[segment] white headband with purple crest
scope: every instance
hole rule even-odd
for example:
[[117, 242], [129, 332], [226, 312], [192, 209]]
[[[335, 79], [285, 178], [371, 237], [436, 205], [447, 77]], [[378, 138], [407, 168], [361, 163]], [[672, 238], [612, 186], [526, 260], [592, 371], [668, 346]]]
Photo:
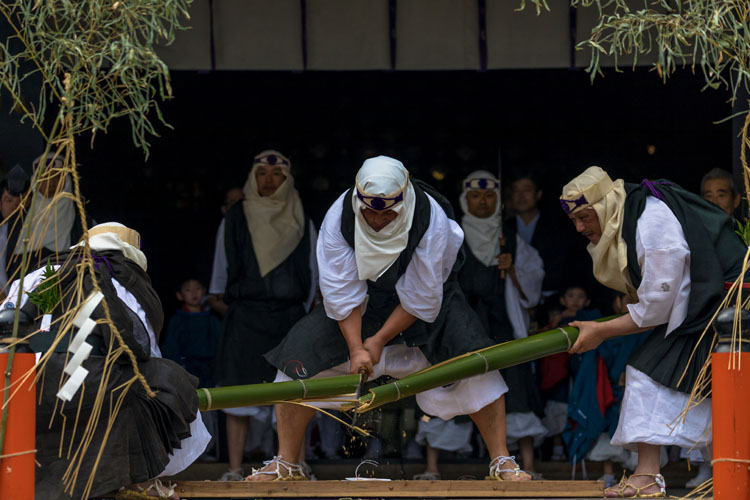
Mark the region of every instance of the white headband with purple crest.
[[464, 190], [493, 189], [500, 189], [500, 184], [496, 179], [480, 177], [476, 178], [469, 179], [464, 182]]
[[[405, 174], [403, 183], [394, 192], [387, 194], [380, 194], [368, 193], [366, 189], [360, 184], [360, 176], [362, 168], [355, 178], [355, 189], [357, 198], [366, 206], [374, 210], [379, 211], [391, 209], [404, 200], [405, 192], [409, 183], [409, 173], [399, 161], [400, 166]], [[386, 157], [378, 157], [381, 158], [388, 158]]]

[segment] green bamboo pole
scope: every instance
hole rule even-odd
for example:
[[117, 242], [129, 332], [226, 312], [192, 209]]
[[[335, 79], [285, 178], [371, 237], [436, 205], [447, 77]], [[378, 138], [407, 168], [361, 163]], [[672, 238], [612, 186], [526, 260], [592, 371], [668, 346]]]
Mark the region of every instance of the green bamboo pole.
[[[567, 351], [575, 342], [578, 337], [579, 330], [575, 327], [565, 326], [524, 338], [503, 343], [457, 357], [387, 384], [372, 388], [369, 392], [360, 397], [357, 412], [362, 413], [416, 394], [474, 376], [524, 363], [554, 354]], [[610, 320], [619, 316], [611, 316], [595, 320], [601, 322]]]
[[317, 379], [299, 380], [283, 382], [209, 388], [201, 388], [197, 390], [199, 401], [199, 410], [204, 411], [237, 407], [267, 405], [282, 401], [312, 401], [350, 394], [353, 398], [360, 381], [360, 374]]

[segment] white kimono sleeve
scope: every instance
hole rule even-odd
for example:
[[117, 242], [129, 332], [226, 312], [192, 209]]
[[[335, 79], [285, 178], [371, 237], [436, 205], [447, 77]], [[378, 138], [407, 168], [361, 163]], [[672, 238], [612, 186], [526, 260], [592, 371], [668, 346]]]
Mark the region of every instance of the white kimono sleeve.
[[431, 206], [431, 214], [428, 228], [414, 252], [405, 272], [396, 283], [396, 290], [402, 307], [410, 314], [428, 323], [433, 322], [437, 317], [442, 304], [443, 294], [443, 283], [448, 279], [463, 241], [463, 232], [459, 225], [448, 217], [438, 203], [428, 195]]
[[542, 286], [544, 275], [543, 262], [536, 249], [527, 244], [520, 236], [516, 235], [516, 255], [513, 263], [519, 283], [523, 292], [525, 300], [521, 295], [510, 277], [505, 280], [505, 301], [507, 314], [513, 328], [514, 338], [518, 339], [528, 337], [529, 317], [526, 309], [536, 306], [541, 298]]
[[218, 228], [217, 232], [211, 278], [208, 291], [211, 294], [224, 294], [228, 280], [227, 269], [227, 260], [225, 248], [225, 219], [223, 218]]
[[645, 208], [638, 220], [636, 230], [636, 251], [641, 272], [642, 280], [637, 292], [639, 303], [627, 305], [631, 316], [638, 327], [650, 327], [668, 323], [666, 334], [668, 334], [680, 325], [686, 317], [690, 291], [690, 252], [680, 223], [665, 203], [653, 197], [648, 197]]
[[319, 273], [319, 282], [324, 306], [327, 316], [335, 320], [340, 321], [348, 317], [352, 310], [366, 302], [367, 292], [367, 282], [359, 279], [354, 250], [348, 244], [341, 233], [341, 217], [344, 193], [334, 203], [328, 211], [321, 227], [317, 243], [317, 258]]

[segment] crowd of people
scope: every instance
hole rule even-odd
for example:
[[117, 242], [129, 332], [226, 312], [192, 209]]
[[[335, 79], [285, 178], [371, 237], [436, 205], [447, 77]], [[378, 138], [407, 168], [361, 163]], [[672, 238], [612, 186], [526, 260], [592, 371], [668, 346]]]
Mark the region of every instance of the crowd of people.
[[[715, 168], [704, 176], [699, 197], [668, 181], [627, 184], [592, 166], [563, 187], [559, 204], [578, 232], [588, 239], [594, 278], [612, 292], [593, 304], [591, 282], [580, 270], [587, 259], [576, 244], [560, 237], [559, 217], [539, 210], [543, 192], [535, 175], [522, 173], [506, 181], [483, 169], [472, 172], [463, 180], [457, 206], [429, 184], [411, 176], [401, 161], [383, 155], [365, 160], [349, 188], [332, 204], [319, 228], [312, 222], [295, 186], [290, 158], [270, 149], [255, 155], [244, 187], [228, 189], [217, 233], [212, 273], [208, 286], [195, 276], [187, 276], [174, 286], [179, 306], [161, 335], [150, 317], [142, 316], [151, 339], [160, 339], [151, 354], [170, 359], [197, 378], [198, 387], [228, 386], [361, 373], [370, 382], [386, 377], [399, 378], [461, 354], [569, 324], [582, 332], [570, 351], [429, 390], [383, 411], [370, 423], [376, 435], [360, 447], [344, 447], [344, 429], [309, 406], [243, 407], [204, 413], [201, 419], [213, 436], [201, 458], [218, 460], [220, 443], [226, 442], [229, 469], [220, 479], [226, 481], [311, 478], [308, 458], [354, 455], [375, 458], [389, 454], [426, 460], [426, 469], [414, 479], [440, 479], [440, 455], [488, 457], [490, 478], [509, 481], [536, 480], [535, 459], [603, 462], [606, 496], [663, 496], [666, 484], [660, 473], [666, 446], [684, 449], [694, 460], [709, 459], [705, 429], [710, 427], [710, 400], [704, 401], [679, 426], [667, 427], [686, 405], [689, 392], [701, 366], [690, 357], [705, 359], [711, 346], [698, 338], [723, 293], [723, 284], [738, 276], [745, 248], [734, 232], [734, 216], [741, 200], [731, 174]], [[5, 292], [13, 275], [13, 256], [20, 252], [13, 214], [30, 178], [20, 166], [9, 171], [0, 185]], [[62, 252], [78, 241], [72, 207], [58, 212], [55, 232], [38, 242], [41, 257]], [[255, 452], [270, 458], [258, 469], [244, 470], [245, 457]], [[39, 186], [41, 197], [69, 188], [69, 178], [59, 178], [54, 186]], [[614, 463], [635, 471], [617, 485]], [[693, 483], [710, 478], [710, 468], [702, 466]], [[592, 321], [613, 312], [621, 316], [603, 323]], [[401, 425], [382, 424], [395, 411]], [[660, 401], [653, 405], [638, 404], [647, 395]], [[321, 408], [335, 409], [328, 403], [314, 403]]]

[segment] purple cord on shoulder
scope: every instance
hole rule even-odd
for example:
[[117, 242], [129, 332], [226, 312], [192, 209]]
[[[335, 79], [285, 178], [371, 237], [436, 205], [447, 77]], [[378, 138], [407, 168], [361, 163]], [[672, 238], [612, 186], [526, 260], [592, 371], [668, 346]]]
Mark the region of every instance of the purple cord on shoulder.
[[103, 256], [96, 255], [92, 255], [95, 265], [98, 271], [98, 264], [103, 262], [106, 265], [110, 272], [110, 275], [114, 276], [114, 272], [112, 267], [107, 258]]
[[641, 183], [642, 186], [647, 187], [653, 196], [662, 201], [666, 201], [664, 195], [657, 189], [656, 185], [672, 185], [672, 183], [664, 181], [659, 181], [653, 182], [647, 179], [643, 179]]

